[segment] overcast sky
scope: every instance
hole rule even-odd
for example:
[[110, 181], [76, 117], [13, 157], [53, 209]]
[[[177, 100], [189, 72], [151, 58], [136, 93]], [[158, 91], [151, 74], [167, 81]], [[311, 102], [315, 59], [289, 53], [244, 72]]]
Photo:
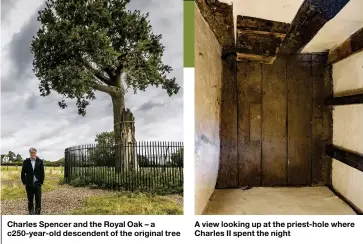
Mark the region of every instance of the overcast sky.
[[[94, 138], [97, 133], [113, 130], [113, 119], [111, 98], [106, 94], [96, 92], [97, 99], [91, 102], [87, 109], [87, 114], [84, 118], [78, 114], [75, 102], [68, 102], [68, 107], [63, 110], [58, 107], [61, 96], [54, 92], [49, 97], [41, 97], [38, 87], [39, 82], [32, 72], [32, 56], [29, 49], [32, 38], [36, 33], [39, 27], [37, 20], [37, 11], [44, 6], [44, 0], [1, 0], [1, 7], [1, 146], [1, 154], [6, 153], [10, 150], [28, 158], [28, 149], [32, 146], [37, 148], [40, 157], [47, 160], [56, 160], [64, 156], [64, 149], [71, 146], [94, 143]], [[169, 97], [164, 89], [152, 87], [135, 95], [130, 90], [126, 96], [126, 107], [131, 109], [135, 116], [136, 137], [137, 141], [183, 141], [183, 89], [175, 96]], [[182, 88], [183, 56], [183, 0], [133, 0], [129, 7], [133, 9], [138, 9], [145, 13], [149, 11], [149, 17], [155, 33], [163, 35], [162, 43], [167, 47], [164, 56], [164, 63], [172, 66], [174, 70], [172, 74]]]

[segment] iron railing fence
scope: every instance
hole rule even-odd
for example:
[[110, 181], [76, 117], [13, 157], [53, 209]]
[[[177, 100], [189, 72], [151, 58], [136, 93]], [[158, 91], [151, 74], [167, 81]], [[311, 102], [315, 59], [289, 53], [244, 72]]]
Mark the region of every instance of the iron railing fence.
[[178, 192], [183, 191], [183, 142], [137, 142], [114, 146], [110, 146], [98, 144], [82, 145], [65, 149], [65, 159], [64, 174], [65, 182], [75, 185], [91, 185], [114, 190], [122, 190], [139, 191]]

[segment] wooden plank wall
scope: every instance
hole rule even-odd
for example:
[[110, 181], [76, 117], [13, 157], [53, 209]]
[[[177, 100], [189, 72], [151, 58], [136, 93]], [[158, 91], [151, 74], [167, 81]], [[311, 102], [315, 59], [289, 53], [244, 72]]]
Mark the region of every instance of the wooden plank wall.
[[320, 185], [329, 184], [331, 180], [331, 168], [332, 159], [324, 153], [326, 146], [332, 144], [332, 108], [327, 106], [321, 106], [325, 103], [324, 99], [333, 95], [332, 84], [332, 65], [325, 65], [327, 57], [322, 55], [317, 55], [313, 54], [312, 59], [313, 92], [313, 102], [312, 141], [312, 185]]
[[[273, 65], [243, 62], [238, 62], [236, 73], [237, 90], [236, 107], [233, 103], [232, 98], [227, 99], [228, 103], [224, 108], [230, 110], [236, 109], [238, 113], [230, 115], [228, 121], [231, 128], [227, 129], [228, 124], [221, 126], [224, 130], [237, 131], [237, 148], [232, 148], [238, 152], [237, 160], [228, 161], [228, 157], [221, 157], [221, 173], [217, 185], [226, 185], [230, 187], [253, 186], [272, 186], [323, 185], [328, 184], [331, 160], [324, 154], [324, 149], [331, 141], [331, 110], [324, 106], [324, 98], [332, 93], [331, 80], [331, 71], [330, 66], [325, 65], [327, 56], [320, 54], [302, 54], [290, 56], [278, 56]], [[221, 96], [230, 96], [234, 92], [230, 90]], [[225, 147], [220, 153], [224, 155], [222, 151], [229, 150]], [[236, 174], [238, 179], [234, 181]]]
[[287, 104], [287, 88], [286, 71], [287, 59], [284, 57], [280, 57], [274, 61], [274, 65], [263, 65], [263, 98], [262, 102], [263, 106], [263, 118], [262, 126], [263, 130], [262, 135], [262, 159], [263, 163], [262, 172], [262, 185], [286, 185], [287, 173], [286, 165], [287, 149], [287, 132], [286, 128]]
[[[256, 120], [256, 118], [251, 118], [251, 111], [251, 107], [257, 107], [261, 108], [262, 88], [262, 79], [261, 64], [257, 63], [238, 63], [237, 78], [237, 87], [238, 101], [237, 105], [238, 113], [237, 111], [238, 127], [238, 166], [237, 170], [239, 175], [239, 186], [252, 185], [259, 185], [261, 182], [261, 134], [256, 138], [250, 138], [250, 134], [259, 134], [254, 132], [251, 133], [251, 129], [259, 127], [255, 125], [251, 126], [250, 121], [260, 123], [261, 120]], [[253, 116], [261, 116], [261, 111], [254, 110]]]
[[288, 131], [288, 151], [287, 168], [288, 174], [287, 179], [288, 185], [309, 185], [311, 178], [311, 163], [312, 131], [312, 113], [313, 109], [312, 104], [312, 88], [313, 80], [311, 72], [311, 55], [302, 55], [300, 56], [294, 55], [289, 57], [287, 63], [288, 63], [286, 73], [287, 77], [288, 93], [287, 97], [288, 103], [287, 121]]

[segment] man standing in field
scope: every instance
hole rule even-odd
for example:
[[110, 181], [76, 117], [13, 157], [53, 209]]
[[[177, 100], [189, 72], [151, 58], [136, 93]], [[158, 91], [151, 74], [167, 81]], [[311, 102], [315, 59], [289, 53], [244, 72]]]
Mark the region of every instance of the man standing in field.
[[[43, 184], [45, 176], [44, 167], [43, 161], [37, 156], [37, 150], [34, 148], [30, 148], [29, 152], [30, 154], [30, 158], [25, 159], [22, 166], [21, 177], [22, 182], [26, 189], [27, 196], [28, 202], [28, 210], [30, 215], [40, 215], [41, 207], [41, 187]], [[35, 199], [35, 210], [34, 207], [34, 197]]]

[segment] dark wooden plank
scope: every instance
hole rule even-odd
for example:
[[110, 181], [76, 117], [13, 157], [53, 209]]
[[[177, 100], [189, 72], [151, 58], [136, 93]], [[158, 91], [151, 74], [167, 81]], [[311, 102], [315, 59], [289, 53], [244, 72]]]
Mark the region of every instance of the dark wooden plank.
[[305, 0], [300, 7], [296, 15], [291, 24], [290, 29], [285, 38], [282, 44], [279, 52], [286, 54], [291, 54], [300, 52], [313, 38], [324, 25], [330, 20], [336, 16], [340, 11], [350, 0], [338, 0], [334, 1], [328, 0]]
[[350, 40], [351, 42], [351, 47], [352, 53], [355, 53], [363, 49], [363, 28], [362, 28], [359, 30], [351, 36]]
[[326, 88], [325, 79], [325, 71], [326, 67], [325, 63], [327, 55], [317, 55], [313, 54], [312, 70], [313, 88], [313, 108], [312, 125], [312, 149], [311, 172], [311, 177], [312, 185], [325, 185], [329, 182], [326, 181], [329, 169], [329, 159], [325, 158], [325, 142], [328, 138], [327, 137], [328, 135], [324, 133], [325, 127], [328, 123], [323, 121], [327, 118], [324, 117], [325, 110], [324, 101], [325, 90]]
[[236, 60], [240, 62], [252, 62], [268, 64], [272, 64], [276, 58], [276, 56], [272, 55], [272, 56], [260, 54], [247, 53], [243, 53], [247, 51], [244, 49], [237, 51], [237, 56]]
[[237, 18], [237, 30], [249, 30], [258, 31], [278, 33], [285, 34], [287, 33], [290, 27], [290, 24], [276, 21], [269, 20], [258, 18], [248, 16], [244, 16], [238, 15]]
[[252, 62], [268, 64], [272, 64], [276, 58], [276, 54], [260, 54], [246, 53], [246, 49], [244, 48], [240, 48], [234, 47], [232, 48], [222, 48], [221, 58], [224, 60], [225, 59], [230, 55], [235, 56], [237, 61], [242, 62]]
[[239, 186], [259, 186], [261, 182], [261, 141], [250, 141], [250, 104], [261, 104], [261, 64], [247, 63], [240, 62], [242, 63], [238, 63], [237, 81], [238, 87], [238, 141], [238, 164]]
[[261, 141], [261, 104], [251, 104], [250, 107], [250, 140], [253, 141]]
[[232, 47], [235, 45], [234, 36], [233, 8], [232, 5], [218, 1], [196, 0], [196, 3], [203, 17], [206, 21], [222, 47]]
[[237, 27], [236, 48], [238, 48], [237, 55], [237, 61], [251, 61], [271, 64], [275, 59], [276, 54], [278, 49], [286, 34], [289, 28], [289, 24], [274, 21], [251, 17], [243, 16], [238, 15], [237, 18]]
[[[298, 54], [290, 57], [287, 62], [287, 73], [288, 95], [288, 185], [310, 185], [311, 181], [311, 150], [312, 142], [311, 138], [312, 128], [312, 86], [311, 63], [301, 59]], [[302, 58], [306, 60], [306, 55]]]
[[237, 38], [236, 47], [239, 48], [239, 53], [252, 54], [270, 56], [275, 56], [276, 52], [282, 41], [284, 37], [277, 36], [273, 34], [269, 33], [244, 32], [238, 31], [237, 34]]
[[[323, 110], [323, 144], [324, 146], [332, 144], [333, 136], [333, 127], [332, 108], [324, 105]], [[332, 65], [327, 65], [325, 66], [324, 75], [324, 93], [323, 98], [333, 95], [333, 84], [332, 69]], [[325, 153], [322, 157], [322, 159], [326, 168], [325, 181], [328, 185], [332, 185], [332, 159], [328, 156]]]
[[347, 39], [337, 47], [329, 51], [328, 62], [330, 64], [332, 64], [341, 60], [347, 57], [352, 54], [350, 39]]
[[262, 128], [262, 185], [266, 186], [271, 185], [285, 185], [287, 181], [287, 144], [286, 129], [287, 107], [286, 59], [285, 57], [280, 57], [271, 65], [263, 65], [263, 88], [262, 109], [263, 113]]
[[354, 152], [348, 150], [334, 145], [328, 145], [326, 148], [326, 154], [331, 157], [356, 169], [362, 172], [363, 172], [363, 154], [361, 154]]
[[249, 54], [243, 53], [243, 52], [247, 51], [243, 48], [231, 47], [233, 48], [228, 47], [226, 48], [222, 48], [221, 57], [224, 61], [228, 56], [235, 56], [237, 61], [241, 61], [243, 62], [247, 61], [247, 62], [251, 61], [255, 62], [253, 61], [264, 63], [269, 63], [267, 64], [273, 63], [274, 59], [275, 61], [276, 56], [272, 55], [261, 55]]
[[220, 127], [220, 162], [219, 171], [216, 188], [223, 188], [238, 187], [238, 176], [237, 161], [238, 157], [237, 152], [237, 99], [236, 62], [235, 57], [231, 56], [221, 62], [223, 66], [222, 77], [221, 106], [220, 116], [221, 120]]
[[355, 53], [360, 52], [363, 48], [363, 28], [362, 28], [356, 32], [352, 35], [345, 41], [342, 43], [337, 47], [329, 51], [328, 63], [331, 64], [335, 63], [344, 59]]
[[357, 94], [355, 95], [348, 96], [334, 97], [332, 96], [325, 99], [325, 105], [330, 105], [334, 106], [345, 105], [358, 104], [362, 104], [363, 102], [363, 94]]

